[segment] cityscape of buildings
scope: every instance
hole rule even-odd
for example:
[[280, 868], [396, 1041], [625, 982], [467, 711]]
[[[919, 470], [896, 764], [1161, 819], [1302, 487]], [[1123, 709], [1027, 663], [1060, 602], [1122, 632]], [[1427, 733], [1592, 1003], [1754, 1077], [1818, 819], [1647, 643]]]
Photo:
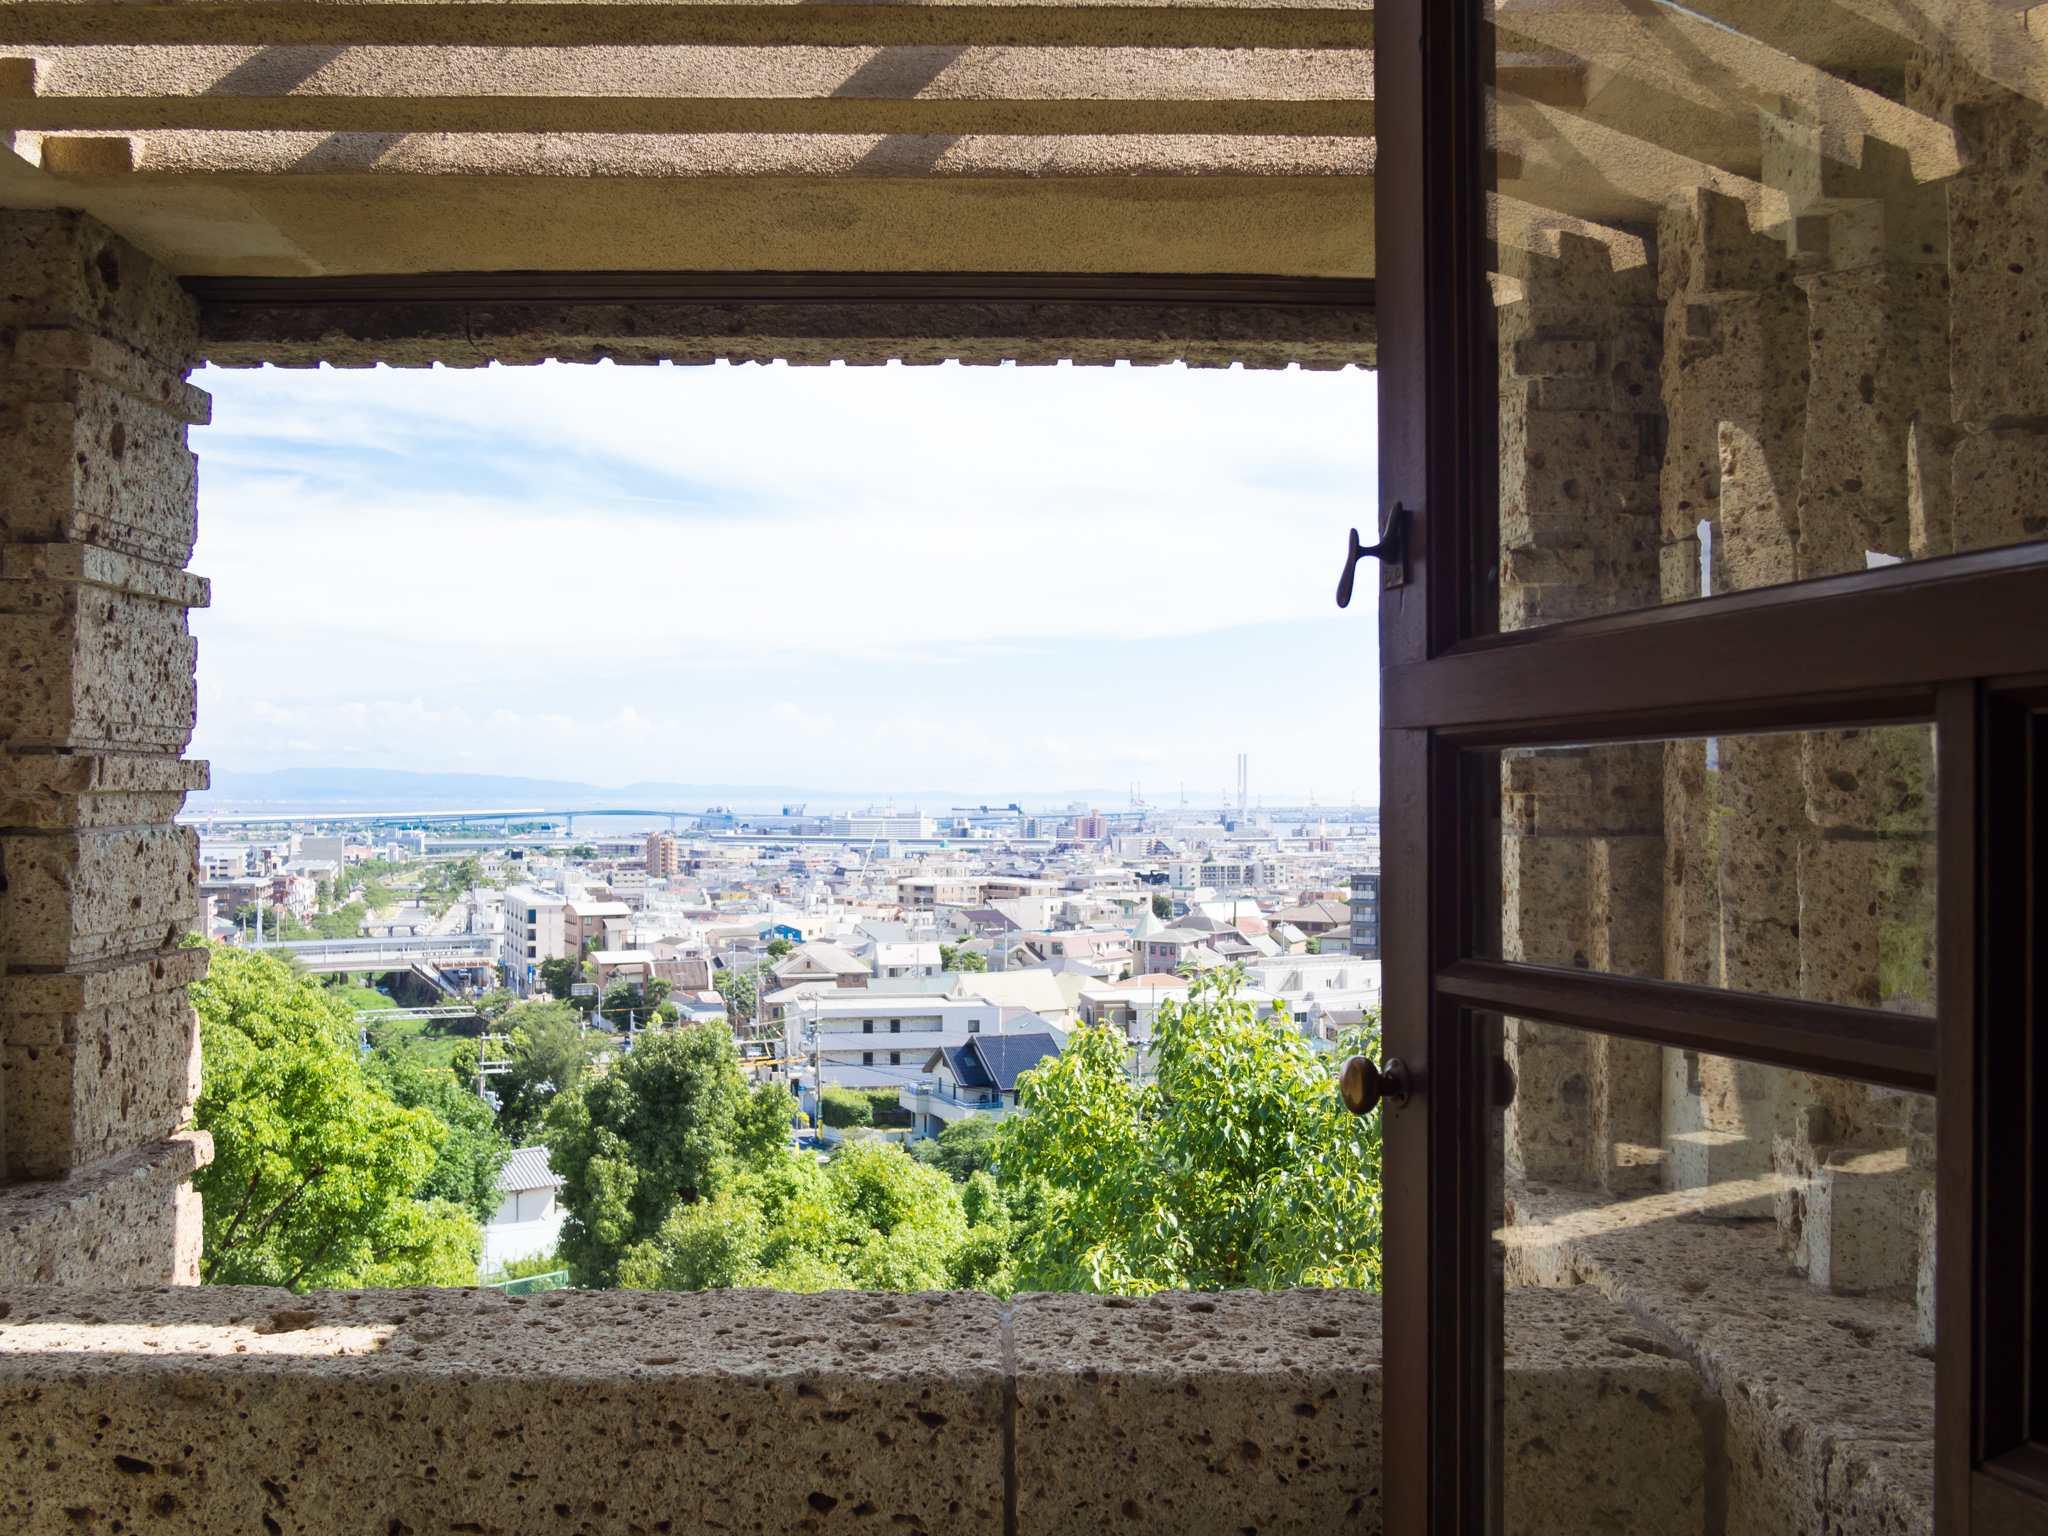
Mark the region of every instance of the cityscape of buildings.
[[[333, 817], [200, 826], [200, 868], [208, 934], [223, 943], [286, 945], [315, 972], [379, 975], [397, 998], [442, 1003], [504, 987], [520, 997], [548, 996], [549, 962], [573, 962], [579, 986], [603, 995], [623, 983], [674, 1006], [666, 1023], [731, 1027], [754, 1077], [786, 1081], [813, 1115], [823, 1086], [897, 1090], [917, 1137], [968, 1114], [1016, 1112], [1016, 1079], [1081, 1026], [1114, 1028], [1126, 1038], [1132, 1075], [1147, 1076], [1157, 1011], [1204, 969], [1240, 966], [1247, 999], [1262, 1013], [1279, 1013], [1324, 1050], [1380, 1000], [1377, 810], [1253, 810], [1240, 801], [1221, 811], [984, 805], [936, 814], [883, 808], [817, 816], [794, 804], [762, 816], [717, 807], [678, 826], [580, 836], [567, 815], [536, 824], [503, 812], [398, 825]], [[360, 901], [354, 932], [307, 938], [308, 924]], [[379, 903], [365, 870], [416, 876]], [[438, 880], [439, 900], [416, 892], [424, 877]]]

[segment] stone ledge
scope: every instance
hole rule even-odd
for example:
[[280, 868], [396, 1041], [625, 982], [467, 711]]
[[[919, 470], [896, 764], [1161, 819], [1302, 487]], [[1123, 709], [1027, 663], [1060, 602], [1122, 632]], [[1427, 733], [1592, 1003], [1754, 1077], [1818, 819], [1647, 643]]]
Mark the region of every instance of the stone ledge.
[[185, 1131], [164, 1141], [74, 1172], [67, 1179], [0, 1187], [0, 1286], [82, 1286], [125, 1280], [142, 1285], [195, 1285], [197, 1249], [191, 1229], [197, 1214], [197, 1196], [188, 1188], [192, 1173], [212, 1160], [212, 1141], [205, 1131]]
[[[561, 1292], [517, 1299], [481, 1289], [291, 1293], [255, 1288], [80, 1290], [19, 1286], [0, 1291], [0, 1430], [42, 1449], [0, 1471], [0, 1507], [25, 1531], [109, 1530], [162, 1516], [197, 1531], [519, 1532], [538, 1528], [628, 1533], [733, 1530], [1014, 1531], [1373, 1532], [1379, 1530], [1379, 1298], [1336, 1291], [1122, 1299], [1027, 1295], [1006, 1307], [983, 1294]], [[1540, 1534], [1584, 1529], [1558, 1491], [1628, 1480], [1638, 1455], [1691, 1491], [1700, 1486], [1699, 1438], [1679, 1432], [1698, 1380], [1684, 1363], [1610, 1340], [1628, 1316], [1585, 1288], [1511, 1308], [1510, 1436], [1532, 1437], [1515, 1404], [1580, 1415], [1588, 1432], [1547, 1451], [1548, 1477], [1510, 1482], [1512, 1529]], [[1601, 1529], [1664, 1536], [1702, 1529], [1697, 1517], [1671, 1519], [1669, 1490], [1644, 1484], [1648, 1503], [1608, 1500]], [[1591, 1342], [1563, 1354], [1533, 1334], [1563, 1317]]]
[[1646, 1344], [1688, 1359], [1726, 1407], [1728, 1531], [1826, 1533], [1830, 1536], [1896, 1536], [1932, 1530], [1933, 1362], [1918, 1342], [1916, 1308], [1909, 1298], [1834, 1295], [1795, 1270], [1779, 1247], [1775, 1221], [1704, 1220], [1681, 1212], [1685, 1197], [1667, 1194], [1611, 1201], [1588, 1193], [1510, 1182], [1508, 1279], [1518, 1286], [1591, 1286], [1640, 1320]]
[[101, 546], [78, 543], [34, 543], [8, 546], [0, 552], [0, 578], [9, 581], [54, 581], [106, 588], [187, 608], [210, 606], [210, 580], [189, 572]]
[[118, 341], [75, 328], [36, 328], [23, 330], [14, 348], [17, 365], [77, 372], [96, 379], [137, 400], [165, 411], [187, 425], [204, 425], [211, 421], [211, 396], [184, 381], [181, 370], [168, 370]]
[[60, 831], [89, 827], [160, 824], [175, 819], [190, 792], [207, 788], [210, 767], [206, 762], [163, 755], [35, 752], [0, 754], [0, 828]]
[[[0, 1010], [9, 1015], [78, 1013], [115, 1006], [194, 983], [207, 974], [211, 952], [198, 946], [169, 948], [54, 972], [17, 974], [0, 978]], [[61, 1035], [50, 1035], [53, 1044]]]

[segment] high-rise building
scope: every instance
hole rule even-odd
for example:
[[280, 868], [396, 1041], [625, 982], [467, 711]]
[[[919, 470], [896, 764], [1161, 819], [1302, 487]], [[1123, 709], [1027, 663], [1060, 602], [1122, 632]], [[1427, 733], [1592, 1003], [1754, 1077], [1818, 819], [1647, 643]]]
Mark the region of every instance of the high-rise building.
[[647, 836], [645, 848], [646, 873], [651, 878], [674, 876], [682, 871], [677, 841], [672, 832], [656, 831]]

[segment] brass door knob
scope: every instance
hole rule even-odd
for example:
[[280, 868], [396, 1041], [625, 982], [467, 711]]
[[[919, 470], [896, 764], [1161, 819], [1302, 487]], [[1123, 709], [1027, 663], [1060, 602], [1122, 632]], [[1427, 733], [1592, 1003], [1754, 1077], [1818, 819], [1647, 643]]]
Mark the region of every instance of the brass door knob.
[[1354, 1056], [1346, 1061], [1341, 1071], [1339, 1082], [1340, 1094], [1347, 1108], [1356, 1115], [1362, 1116], [1370, 1113], [1383, 1102], [1399, 1107], [1408, 1101], [1411, 1086], [1408, 1068], [1398, 1059], [1389, 1059], [1381, 1067], [1362, 1056]]

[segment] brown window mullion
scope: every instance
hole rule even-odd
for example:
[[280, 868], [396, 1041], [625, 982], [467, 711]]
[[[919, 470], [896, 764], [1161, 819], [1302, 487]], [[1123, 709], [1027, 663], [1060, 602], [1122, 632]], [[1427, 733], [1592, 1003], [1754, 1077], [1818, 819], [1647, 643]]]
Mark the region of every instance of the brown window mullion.
[[1935, 1092], [1938, 1032], [1934, 1020], [1876, 1010], [1517, 962], [1466, 958], [1442, 968], [1435, 977], [1438, 997], [1466, 1007], [1794, 1069], [1816, 1071], [1921, 1093]]
[[2048, 546], [2034, 545], [1941, 559], [1608, 617], [1580, 620], [1468, 643], [1427, 660], [1383, 668], [1383, 717], [1386, 727], [1453, 729], [1540, 723], [1564, 740], [1574, 725], [1640, 715], [1706, 722], [1705, 712], [1784, 701], [1837, 699], [1845, 709], [1930, 712], [1933, 686], [1950, 679], [2048, 671]]

